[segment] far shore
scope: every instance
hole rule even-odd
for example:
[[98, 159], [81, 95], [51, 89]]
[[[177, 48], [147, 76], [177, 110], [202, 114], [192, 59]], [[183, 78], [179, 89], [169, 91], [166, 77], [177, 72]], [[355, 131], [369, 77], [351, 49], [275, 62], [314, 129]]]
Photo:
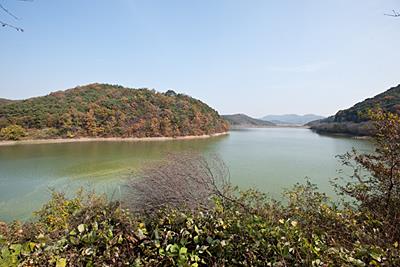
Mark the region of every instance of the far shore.
[[207, 135], [195, 136], [189, 136], [167, 137], [150, 137], [138, 138], [130, 137], [126, 138], [118, 137], [109, 137], [105, 138], [99, 137], [93, 137], [71, 138], [45, 139], [36, 139], [12, 141], [0, 141], [0, 146], [7, 146], [27, 144], [51, 144], [66, 143], [89, 142], [116, 142], [120, 141], [133, 142], [138, 142], [161, 141], [186, 140], [203, 139], [220, 136], [228, 135], [230, 132], [222, 132], [224, 133], [219, 133]]
[[343, 137], [355, 139], [360, 140], [372, 140], [373, 138], [372, 136], [360, 135], [354, 135], [346, 133], [342, 133], [326, 132], [320, 132], [313, 130], [316, 133], [324, 136], [337, 137]]
[[304, 125], [292, 125], [288, 124], [290, 125], [281, 125], [261, 126], [231, 126], [231, 130], [237, 130], [254, 129], [258, 129], [279, 128], [287, 128], [304, 129], [308, 129], [320, 135], [326, 136], [337, 137], [343, 137], [355, 139], [360, 140], [370, 140], [373, 138], [370, 136], [362, 136], [354, 135], [343, 133], [338, 133], [320, 132], [313, 130], [310, 126]]
[[266, 125], [262, 126], [246, 125], [243, 125], [239, 126], [230, 126], [231, 130], [249, 129], [253, 129], [274, 128], [297, 128], [306, 129], [310, 129], [310, 127], [306, 125]]

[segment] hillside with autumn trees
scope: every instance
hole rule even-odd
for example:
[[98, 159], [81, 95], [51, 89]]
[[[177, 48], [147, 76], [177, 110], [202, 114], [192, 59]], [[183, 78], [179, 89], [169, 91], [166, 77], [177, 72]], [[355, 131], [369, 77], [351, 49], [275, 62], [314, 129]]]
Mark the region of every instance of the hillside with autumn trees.
[[338, 111], [336, 114], [325, 119], [320, 120], [308, 123], [311, 129], [319, 133], [336, 134], [344, 134], [356, 136], [372, 136], [377, 133], [369, 114], [371, 110], [381, 109], [386, 112], [389, 112], [395, 114], [400, 114], [400, 85], [397, 85], [373, 97], [364, 100], [347, 109]]
[[57, 91], [45, 96], [16, 101], [3, 101], [0, 105], [0, 135], [2, 139], [15, 140], [24, 139], [63, 138], [96, 137], [169, 137], [208, 135], [227, 131], [228, 125], [219, 115], [216, 111], [201, 101], [182, 94], [178, 94], [171, 90], [163, 93], [147, 89], [135, 89], [125, 88], [121, 86], [104, 84], [92, 84], [63, 91]]

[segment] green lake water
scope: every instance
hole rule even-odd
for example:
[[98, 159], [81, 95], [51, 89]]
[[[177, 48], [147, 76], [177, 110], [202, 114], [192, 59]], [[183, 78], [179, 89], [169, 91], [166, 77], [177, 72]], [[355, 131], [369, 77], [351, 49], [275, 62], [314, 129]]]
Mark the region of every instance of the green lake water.
[[321, 136], [307, 129], [285, 128], [269, 128], [267, 129], [248, 129], [232, 131], [229, 135], [207, 139], [154, 142], [99, 142], [0, 146], [0, 220], [26, 219], [49, 198], [50, 188], [72, 192], [83, 185], [118, 198], [123, 187], [123, 181], [146, 164], [163, 158], [167, 152], [196, 151], [203, 153], [216, 153], [225, 161], [231, 171], [231, 182], [243, 188], [253, 187], [268, 193], [278, 198], [283, 190], [298, 182], [303, 182], [305, 177], [309, 177], [311, 181], [319, 185], [319, 189], [333, 195], [329, 180], [337, 176], [337, 171], [341, 166], [335, 156], [349, 151], [354, 147], [361, 151], [372, 151], [372, 144], [368, 141], [342, 137]]

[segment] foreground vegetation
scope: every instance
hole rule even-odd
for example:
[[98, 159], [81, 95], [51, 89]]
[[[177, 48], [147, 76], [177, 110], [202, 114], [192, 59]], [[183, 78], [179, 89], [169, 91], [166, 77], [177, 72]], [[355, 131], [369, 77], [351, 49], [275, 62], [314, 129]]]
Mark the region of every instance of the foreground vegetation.
[[52, 200], [39, 212], [37, 222], [21, 225], [17, 223], [6, 226], [2, 230], [0, 266], [169, 266], [173, 265], [186, 266], [230, 266], [234, 265], [259, 266], [363, 266], [374, 265], [399, 266], [400, 260], [399, 240], [387, 233], [383, 222], [371, 214], [354, 210], [349, 208], [341, 209], [326, 200], [325, 196], [315, 191], [311, 185], [298, 186], [288, 193], [289, 205], [284, 205], [266, 200], [263, 195], [252, 191], [243, 192], [232, 202], [226, 202], [216, 197], [214, 209], [194, 212], [182, 209], [161, 211], [151, 217], [132, 216], [117, 203], [108, 203], [105, 199], [97, 197], [66, 199], [63, 195], [55, 194]]
[[271, 122], [257, 119], [250, 117], [244, 114], [235, 114], [233, 115], [223, 115], [222, 117], [229, 123], [231, 127], [238, 128], [256, 128], [260, 127], [260, 128], [264, 127], [275, 126], [277, 125]]
[[29, 139], [92, 137], [169, 137], [212, 134], [226, 131], [228, 127], [226, 122], [220, 117], [216, 111], [200, 101], [182, 94], [177, 94], [171, 90], [165, 93], [159, 93], [153, 90], [143, 89], [131, 89], [105, 84], [93, 84], [63, 91], [54, 92], [46, 96], [17, 101], [0, 101], [0, 139], [10, 140]]
[[310, 182], [296, 185], [285, 193], [284, 201], [278, 202], [254, 190], [242, 191], [231, 187], [229, 183], [229, 172], [221, 160], [196, 155], [171, 156], [169, 161], [145, 169], [142, 174], [127, 183], [126, 196], [122, 202], [109, 202], [105, 197], [81, 192], [74, 198], [68, 198], [60, 193], [54, 193], [52, 200], [37, 212], [35, 220], [22, 224], [17, 222], [0, 225], [0, 266], [210, 266], [400, 266], [400, 170], [400, 118], [396, 115], [379, 112], [372, 115], [379, 130], [376, 140], [377, 150], [373, 155], [360, 154], [354, 151], [342, 156], [343, 163], [353, 167], [355, 174], [342, 181], [335, 181], [336, 190], [351, 200], [338, 203], [331, 201]]

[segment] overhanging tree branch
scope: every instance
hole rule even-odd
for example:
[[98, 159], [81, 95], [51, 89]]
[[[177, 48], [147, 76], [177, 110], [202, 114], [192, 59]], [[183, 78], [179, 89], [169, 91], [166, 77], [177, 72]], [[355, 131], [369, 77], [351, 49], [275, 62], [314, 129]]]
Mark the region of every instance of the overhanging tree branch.
[[[16, 30], [20, 32], [24, 32], [24, 29], [20, 27], [19, 27], [7, 22], [5, 22], [2, 20], [0, 20], [0, 26], [3, 27], [8, 27]], [[0, 4], [0, 12], [1, 10], [4, 14], [5, 13], [11, 17], [16, 20], [19, 20], [19, 18], [12, 12], [7, 8], [4, 5]], [[18, 1], [27, 2], [31, 2], [34, 0], [16, 0]]]
[[19, 20], [19, 18], [7, 9], [1, 4], [0, 5], [0, 9], [4, 11], [6, 13], [12, 17], [17, 20]]
[[6, 23], [2, 21], [0, 21], [0, 25], [3, 27], [7, 27], [12, 28], [18, 31], [23, 32], [24, 32], [24, 29], [10, 24]]
[[400, 12], [399, 14], [396, 10], [392, 10], [393, 14], [383, 14], [386, 16], [396, 17], [400, 17]]

